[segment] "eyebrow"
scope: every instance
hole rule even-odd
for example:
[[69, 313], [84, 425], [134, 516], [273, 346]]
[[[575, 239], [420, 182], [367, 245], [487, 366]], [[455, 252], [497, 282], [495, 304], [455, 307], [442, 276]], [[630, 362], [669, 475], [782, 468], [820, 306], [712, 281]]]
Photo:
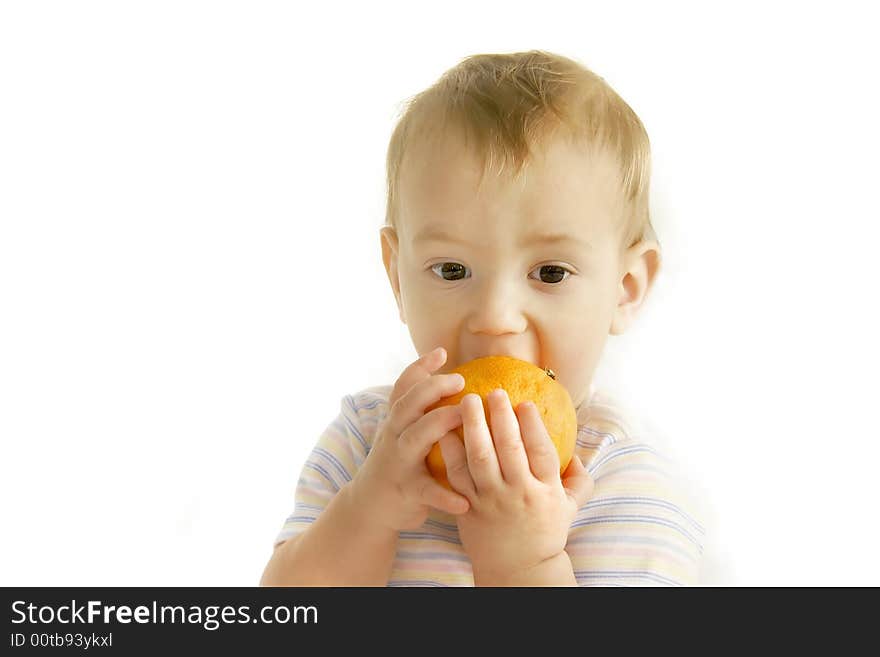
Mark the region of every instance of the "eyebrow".
[[[520, 247], [531, 244], [548, 244], [571, 243], [579, 245], [588, 249], [592, 249], [592, 245], [585, 241], [567, 234], [553, 233], [542, 234], [534, 233], [525, 236], [520, 243]], [[467, 245], [467, 241], [459, 237], [447, 233], [435, 227], [429, 227], [416, 235], [414, 239], [414, 243], [436, 241], [442, 241], [464, 245]]]

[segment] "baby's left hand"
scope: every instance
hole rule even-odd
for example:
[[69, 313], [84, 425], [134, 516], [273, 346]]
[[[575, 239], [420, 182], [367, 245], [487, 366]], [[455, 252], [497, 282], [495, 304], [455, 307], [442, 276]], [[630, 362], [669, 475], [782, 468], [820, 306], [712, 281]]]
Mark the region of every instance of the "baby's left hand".
[[515, 414], [505, 390], [500, 389], [488, 394], [491, 433], [487, 425], [480, 396], [473, 394], [465, 395], [460, 403], [464, 438], [464, 444], [455, 436], [446, 436], [439, 442], [451, 486], [470, 501], [470, 511], [456, 517], [463, 548], [470, 558], [475, 572], [486, 578], [497, 577], [505, 578], [530, 569], [564, 551], [569, 529], [579, 507], [588, 500], [594, 483], [576, 454], [561, 479], [559, 456], [536, 407], [530, 403], [519, 404]]

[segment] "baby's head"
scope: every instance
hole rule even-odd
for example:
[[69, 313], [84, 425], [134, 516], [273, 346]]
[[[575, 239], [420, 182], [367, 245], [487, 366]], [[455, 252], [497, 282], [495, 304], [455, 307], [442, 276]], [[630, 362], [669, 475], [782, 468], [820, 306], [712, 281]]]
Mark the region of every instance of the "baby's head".
[[419, 355], [443, 345], [449, 355], [441, 372], [483, 355], [510, 355], [553, 370], [579, 407], [586, 397], [608, 335], [623, 333], [633, 320], [659, 270], [660, 252], [649, 218], [650, 145], [644, 126], [632, 110], [603, 80], [573, 60], [540, 50], [523, 53], [472, 56], [444, 74], [433, 86], [412, 98], [392, 134], [387, 157], [387, 215], [381, 234], [383, 261], [404, 323]]

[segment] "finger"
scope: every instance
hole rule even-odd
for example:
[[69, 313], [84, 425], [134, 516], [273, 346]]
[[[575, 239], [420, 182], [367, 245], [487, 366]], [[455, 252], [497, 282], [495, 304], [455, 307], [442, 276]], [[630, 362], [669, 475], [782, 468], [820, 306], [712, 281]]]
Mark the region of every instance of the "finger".
[[511, 405], [509, 397], [503, 387], [490, 392], [487, 397], [490, 413], [491, 434], [495, 448], [500, 469], [503, 479], [511, 485], [523, 485], [531, 475], [528, 458], [523, 443], [519, 423]]
[[399, 441], [400, 449], [404, 453], [406, 460], [411, 462], [425, 459], [432, 448], [444, 435], [462, 425], [461, 413], [458, 405], [442, 406], [423, 415], [416, 421], [410, 425], [400, 434]]
[[441, 485], [431, 477], [425, 474], [425, 478], [421, 481], [420, 486], [419, 500], [420, 502], [454, 515], [466, 513], [470, 509], [470, 504], [467, 498], [456, 492], [447, 489]]
[[502, 482], [501, 473], [491, 436], [486, 420], [484, 408], [481, 397], [473, 393], [469, 393], [463, 397], [460, 403], [462, 423], [468, 468], [477, 493], [497, 488]]
[[432, 375], [427, 379], [418, 382], [395, 403], [390, 412], [388, 421], [394, 434], [398, 435], [409, 426], [421, 418], [425, 413], [426, 408], [445, 397], [456, 394], [464, 388], [464, 378], [458, 373]]
[[422, 355], [415, 361], [405, 368], [396, 382], [389, 397], [389, 404], [393, 406], [395, 402], [403, 396], [414, 385], [420, 381], [427, 378], [444, 363], [447, 357], [446, 350], [440, 346]]
[[577, 454], [574, 454], [561, 482], [566, 490], [567, 495], [576, 503], [577, 508], [582, 507], [591, 498], [595, 486], [594, 481], [590, 475]]
[[537, 407], [531, 402], [524, 402], [517, 407], [517, 416], [519, 420], [521, 433], [531, 471], [535, 477], [546, 483], [551, 483], [559, 480], [560, 463], [558, 453], [546, 429]]
[[579, 474], [581, 471], [588, 472], [582, 460], [576, 453], [573, 453], [567, 468], [563, 471], [562, 476], [563, 482], [567, 477]]
[[446, 467], [447, 479], [452, 488], [469, 499], [474, 497], [476, 490], [467, 465], [467, 456], [463, 441], [456, 432], [448, 432], [439, 442], [442, 457]]

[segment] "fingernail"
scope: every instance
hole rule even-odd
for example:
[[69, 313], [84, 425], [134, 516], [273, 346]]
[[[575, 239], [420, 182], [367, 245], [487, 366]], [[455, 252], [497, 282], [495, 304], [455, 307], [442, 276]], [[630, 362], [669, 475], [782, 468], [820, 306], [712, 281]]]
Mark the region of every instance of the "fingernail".
[[422, 356], [422, 359], [429, 362], [436, 361], [443, 352], [443, 347], [436, 347], [436, 348], [427, 353]]

